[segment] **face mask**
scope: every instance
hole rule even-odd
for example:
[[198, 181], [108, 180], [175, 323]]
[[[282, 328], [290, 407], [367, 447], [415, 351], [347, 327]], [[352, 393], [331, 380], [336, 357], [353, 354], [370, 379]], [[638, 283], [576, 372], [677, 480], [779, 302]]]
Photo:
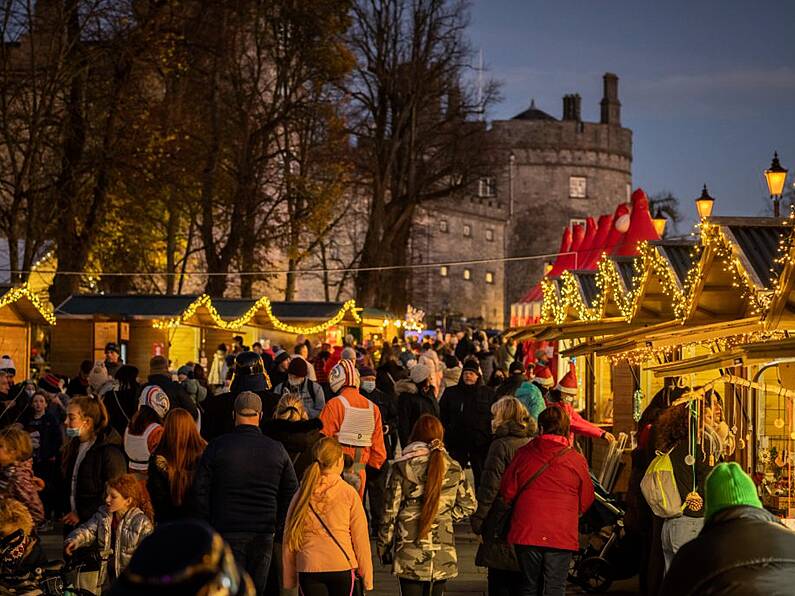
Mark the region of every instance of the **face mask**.
[[288, 383], [293, 386], [298, 386], [302, 384], [304, 380], [304, 378], [300, 377], [295, 377], [291, 375], [288, 375]]
[[67, 427], [66, 430], [66, 436], [70, 438], [75, 438], [80, 436], [80, 428], [75, 428]]
[[376, 387], [376, 382], [374, 381], [362, 381], [361, 384], [361, 388], [364, 392], [369, 393], [371, 393]]

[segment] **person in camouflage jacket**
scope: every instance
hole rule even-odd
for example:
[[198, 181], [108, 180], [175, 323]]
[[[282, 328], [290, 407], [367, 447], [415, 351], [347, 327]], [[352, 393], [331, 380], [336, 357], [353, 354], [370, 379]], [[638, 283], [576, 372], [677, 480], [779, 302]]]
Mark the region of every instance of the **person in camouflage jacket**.
[[[404, 582], [443, 582], [457, 576], [457, 557], [454, 542], [453, 523], [461, 521], [476, 511], [476, 499], [473, 489], [467, 480], [460, 465], [444, 450], [440, 439], [431, 444], [423, 442], [413, 442], [405, 448], [402, 456], [394, 461], [388, 482], [384, 514], [378, 536], [378, 553], [384, 563], [392, 559], [393, 573], [401, 579], [401, 589], [405, 592]], [[437, 514], [427, 535], [418, 539], [420, 519], [429, 460], [432, 448], [443, 451], [445, 465]]]

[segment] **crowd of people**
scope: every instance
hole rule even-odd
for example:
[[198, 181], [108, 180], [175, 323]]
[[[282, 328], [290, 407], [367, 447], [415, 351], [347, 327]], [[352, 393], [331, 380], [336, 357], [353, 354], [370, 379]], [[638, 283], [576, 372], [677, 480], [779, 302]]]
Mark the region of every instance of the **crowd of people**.
[[[489, 595], [563, 594], [572, 554], [579, 549], [578, 520], [595, 498], [587, 463], [577, 448], [576, 436], [613, 442], [613, 435], [582, 418], [572, 404], [578, 386], [573, 366], [556, 382], [544, 349], [528, 358], [513, 341], [493, 341], [466, 331], [451, 341], [440, 338], [359, 347], [349, 335], [342, 346], [316, 345], [301, 337], [285, 350], [263, 341], [248, 347], [237, 337], [232, 347], [219, 346], [207, 371], [194, 362], [172, 369], [166, 357], [152, 356], [146, 373], [121, 359], [116, 344], [108, 344], [104, 360], [83, 363], [72, 380], [48, 372], [35, 382], [14, 383], [14, 371], [0, 368], [0, 566], [6, 575], [31, 571], [45, 560], [38, 536], [62, 526], [67, 559], [97, 554], [96, 591], [124, 594], [141, 590], [198, 593], [197, 586], [217, 586], [221, 593], [352, 595], [374, 588], [373, 547], [383, 565], [390, 565], [404, 596], [440, 595], [458, 571], [453, 525], [468, 520], [481, 541], [475, 563], [488, 569]], [[659, 534], [672, 586], [683, 574], [676, 552], [699, 532], [704, 518], [728, 506], [703, 501], [709, 465], [701, 462], [694, 478], [682, 478], [683, 501], [693, 506], [681, 519], [665, 520]], [[670, 450], [673, 459], [687, 452], [688, 418], [671, 408], [654, 419], [658, 448]], [[750, 524], [760, 516], [752, 512], [743, 517]]]

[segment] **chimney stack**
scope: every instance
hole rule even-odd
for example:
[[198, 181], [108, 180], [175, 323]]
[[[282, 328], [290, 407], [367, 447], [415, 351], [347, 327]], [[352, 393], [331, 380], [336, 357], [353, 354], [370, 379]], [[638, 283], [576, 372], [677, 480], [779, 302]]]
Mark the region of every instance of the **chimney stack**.
[[563, 96], [563, 115], [562, 119], [565, 121], [581, 121], [581, 98], [579, 94], [571, 94]]
[[618, 98], [618, 77], [612, 73], [605, 73], [603, 77], [603, 97], [600, 103], [601, 107], [601, 123], [617, 126], [621, 126], [620, 117], [620, 110], [621, 104]]

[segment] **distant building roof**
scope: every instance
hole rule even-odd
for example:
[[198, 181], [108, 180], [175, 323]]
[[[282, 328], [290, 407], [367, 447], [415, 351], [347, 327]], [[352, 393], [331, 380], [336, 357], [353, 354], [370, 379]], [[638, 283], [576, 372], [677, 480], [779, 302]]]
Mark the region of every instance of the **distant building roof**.
[[531, 100], [531, 104], [529, 108], [513, 117], [512, 120], [548, 121], [557, 121], [556, 118], [545, 112], [536, 108], [534, 100]]

